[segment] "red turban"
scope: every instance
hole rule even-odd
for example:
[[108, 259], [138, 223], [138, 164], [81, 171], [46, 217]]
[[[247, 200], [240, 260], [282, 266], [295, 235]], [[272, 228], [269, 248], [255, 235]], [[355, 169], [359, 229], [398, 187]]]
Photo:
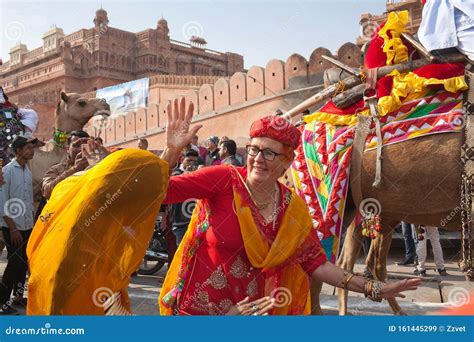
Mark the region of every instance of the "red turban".
[[252, 123], [250, 130], [250, 138], [259, 137], [265, 137], [273, 139], [291, 147], [296, 150], [300, 142], [301, 133], [296, 127], [283, 117], [279, 116], [271, 115], [260, 119]]

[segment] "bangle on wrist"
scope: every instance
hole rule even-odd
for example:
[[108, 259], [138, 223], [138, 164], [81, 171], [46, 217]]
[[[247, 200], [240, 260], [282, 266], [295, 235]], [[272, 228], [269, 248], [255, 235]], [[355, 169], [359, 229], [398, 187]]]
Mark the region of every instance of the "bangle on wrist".
[[382, 290], [385, 284], [385, 283], [380, 281], [374, 280], [367, 280], [364, 285], [364, 292], [365, 298], [367, 298], [373, 301], [377, 302], [381, 302], [383, 299], [382, 294]]
[[340, 283], [336, 286], [345, 290], [346, 288], [347, 290], [348, 285], [351, 280], [355, 275], [354, 273], [345, 271], [344, 274], [344, 276]]

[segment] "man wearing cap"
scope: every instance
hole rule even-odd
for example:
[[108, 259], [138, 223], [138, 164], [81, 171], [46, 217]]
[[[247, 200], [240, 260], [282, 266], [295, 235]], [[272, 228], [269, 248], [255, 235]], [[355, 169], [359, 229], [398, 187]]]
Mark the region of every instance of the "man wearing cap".
[[[0, 285], [0, 314], [17, 314], [18, 312], [10, 306], [11, 304], [26, 305], [23, 295], [26, 273], [28, 268], [26, 252], [26, 247], [34, 224], [33, 217], [33, 195], [32, 174], [26, 163], [34, 157], [34, 148], [38, 140], [31, 136], [17, 136], [13, 141], [11, 146], [15, 154], [15, 158], [10, 163], [3, 167], [4, 179], [0, 199], [0, 222], [8, 253], [8, 261]], [[13, 301], [9, 300], [13, 290]]]
[[218, 146], [219, 142], [219, 138], [216, 136], [210, 136], [207, 141], [207, 148], [208, 150], [205, 162], [206, 166], [214, 165], [218, 165], [220, 164], [219, 155], [219, 150]]

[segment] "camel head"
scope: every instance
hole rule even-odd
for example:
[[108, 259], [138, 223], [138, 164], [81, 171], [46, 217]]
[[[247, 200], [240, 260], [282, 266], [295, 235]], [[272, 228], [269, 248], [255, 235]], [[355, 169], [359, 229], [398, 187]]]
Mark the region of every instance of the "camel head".
[[60, 101], [59, 101], [56, 109], [55, 120], [56, 129], [65, 132], [70, 132], [74, 130], [82, 130], [89, 120], [94, 116], [100, 115], [109, 116], [110, 114], [110, 107], [104, 99], [95, 99], [97, 98], [90, 99], [82, 97], [80, 94], [74, 93], [69, 93], [67, 94], [61, 90], [60, 97]]

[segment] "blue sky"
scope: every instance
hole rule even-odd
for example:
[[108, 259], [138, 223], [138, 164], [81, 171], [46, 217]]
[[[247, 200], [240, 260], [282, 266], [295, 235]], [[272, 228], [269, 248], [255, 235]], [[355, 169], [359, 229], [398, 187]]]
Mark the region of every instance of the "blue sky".
[[94, 0], [12, 1], [0, 0], [0, 56], [4, 61], [9, 60], [8, 52], [12, 46], [19, 41], [27, 45], [29, 51], [42, 45], [41, 36], [54, 24], [63, 29], [66, 35], [82, 28], [90, 28], [96, 11], [101, 6], [108, 11], [110, 26], [133, 32], [156, 27], [156, 22], [163, 16], [168, 21], [171, 39], [187, 41], [187, 36], [198, 34], [207, 40], [208, 48], [220, 51], [232, 51], [243, 55], [246, 69], [253, 65], [264, 66], [272, 57], [284, 60], [295, 51], [308, 59], [314, 49], [321, 46], [328, 48], [333, 52], [346, 41], [354, 42], [359, 33], [359, 19], [362, 12], [369, 12], [379, 14], [385, 11], [385, 0], [357, 0], [269, 1], [222, 1], [212, 0], [190, 1], [154, 1]]

